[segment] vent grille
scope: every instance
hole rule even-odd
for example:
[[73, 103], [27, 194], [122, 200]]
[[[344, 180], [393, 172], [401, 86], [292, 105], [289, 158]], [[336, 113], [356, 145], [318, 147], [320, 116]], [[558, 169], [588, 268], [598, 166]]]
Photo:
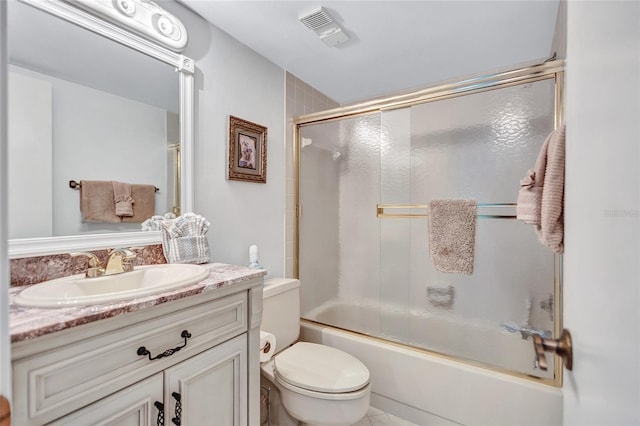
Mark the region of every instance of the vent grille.
[[326, 25], [327, 25], [333, 22], [333, 20], [330, 15], [326, 12], [324, 8], [321, 8], [320, 10], [314, 13], [300, 19], [301, 22], [311, 30], [315, 31]]

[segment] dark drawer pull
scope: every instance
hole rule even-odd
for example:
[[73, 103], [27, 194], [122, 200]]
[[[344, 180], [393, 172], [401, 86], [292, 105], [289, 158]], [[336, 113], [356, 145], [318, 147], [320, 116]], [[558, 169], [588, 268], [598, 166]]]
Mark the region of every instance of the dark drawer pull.
[[174, 348], [169, 349], [153, 357], [149, 351], [144, 346], [138, 347], [137, 354], [141, 356], [148, 356], [149, 360], [159, 359], [170, 356], [179, 351], [187, 345], [187, 339], [193, 336], [187, 330], [183, 330], [180, 337], [184, 338], [184, 343], [181, 345]]

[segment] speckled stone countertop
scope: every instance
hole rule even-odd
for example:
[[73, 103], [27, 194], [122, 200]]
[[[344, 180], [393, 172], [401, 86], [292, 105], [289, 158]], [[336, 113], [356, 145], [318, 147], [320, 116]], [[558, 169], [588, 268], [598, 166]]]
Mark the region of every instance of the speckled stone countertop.
[[27, 287], [14, 287], [9, 290], [9, 326], [12, 343], [31, 339], [58, 331], [112, 317], [125, 313], [137, 311], [174, 300], [210, 291], [229, 287], [262, 277], [267, 273], [265, 270], [253, 269], [245, 267], [218, 263], [202, 265], [210, 269], [209, 277], [198, 283], [170, 291], [148, 296], [114, 303], [58, 308], [36, 308], [20, 306], [13, 303], [15, 294]]

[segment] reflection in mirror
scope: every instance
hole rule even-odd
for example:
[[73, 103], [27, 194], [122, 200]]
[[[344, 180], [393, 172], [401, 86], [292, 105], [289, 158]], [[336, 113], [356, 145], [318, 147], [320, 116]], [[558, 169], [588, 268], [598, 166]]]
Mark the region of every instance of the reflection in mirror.
[[155, 215], [171, 212], [179, 206], [174, 201], [177, 169], [176, 158], [180, 141], [180, 92], [179, 75], [173, 66], [50, 14], [18, 1], [8, 2], [9, 97], [9, 238], [16, 239], [98, 234], [141, 230], [140, 223], [83, 223], [79, 207], [79, 191], [69, 188], [69, 180], [101, 180], [153, 185], [160, 189], [155, 196]]

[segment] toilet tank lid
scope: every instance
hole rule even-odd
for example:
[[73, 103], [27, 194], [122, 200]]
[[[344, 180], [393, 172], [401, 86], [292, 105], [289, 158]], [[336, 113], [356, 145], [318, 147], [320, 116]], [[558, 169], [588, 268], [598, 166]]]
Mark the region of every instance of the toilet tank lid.
[[265, 281], [263, 291], [263, 298], [265, 298], [279, 294], [285, 291], [300, 287], [300, 281], [296, 279], [288, 278], [272, 278]]

